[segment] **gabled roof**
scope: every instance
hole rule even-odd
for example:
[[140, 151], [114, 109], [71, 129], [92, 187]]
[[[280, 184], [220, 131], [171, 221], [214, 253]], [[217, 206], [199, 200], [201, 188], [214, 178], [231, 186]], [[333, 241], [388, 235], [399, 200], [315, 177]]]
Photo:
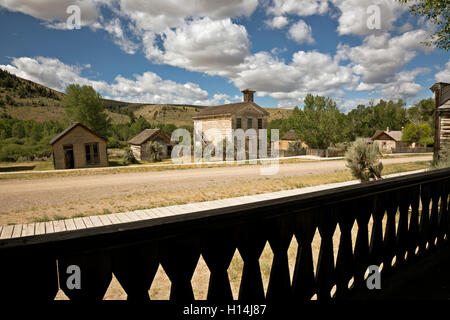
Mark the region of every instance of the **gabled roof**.
[[148, 141], [150, 139], [157, 134], [161, 136], [169, 142], [171, 142], [170, 138], [165, 132], [160, 129], [156, 128], [157, 129], [146, 129], [130, 140], [129, 141], [130, 144], [137, 145], [141, 145]]
[[401, 141], [402, 137], [402, 131], [389, 131], [377, 130], [373, 136], [370, 138], [373, 140], [377, 140], [378, 137], [383, 133], [392, 138], [392, 140], [397, 141]]
[[293, 129], [292, 129], [288, 131], [283, 135], [284, 136], [280, 139], [283, 140], [296, 140], [298, 139], [296, 133], [297, 132]]
[[264, 113], [265, 115], [269, 115], [269, 113], [254, 102], [242, 102], [238, 103], [228, 104], [210, 107], [206, 107], [201, 111], [193, 117], [193, 119], [206, 117], [226, 115], [230, 115], [237, 114], [241, 110], [249, 106], [255, 107]]
[[85, 129], [94, 135], [100, 138], [105, 141], [107, 141], [107, 139], [97, 134], [84, 125], [78, 122], [73, 124], [56, 136], [50, 141], [50, 145], [52, 145], [55, 143], [71, 131], [75, 128], [79, 126], [83, 127]]

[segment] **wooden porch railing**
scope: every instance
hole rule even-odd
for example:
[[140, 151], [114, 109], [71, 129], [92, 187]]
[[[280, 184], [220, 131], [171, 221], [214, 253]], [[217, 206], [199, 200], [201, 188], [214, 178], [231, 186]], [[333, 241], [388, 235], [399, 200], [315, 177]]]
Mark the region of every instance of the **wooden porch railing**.
[[[71, 300], [102, 300], [114, 274], [131, 300], [149, 300], [148, 292], [160, 263], [171, 281], [170, 300], [189, 301], [194, 299], [191, 280], [198, 258], [202, 255], [210, 271], [207, 299], [212, 302], [228, 302], [233, 299], [227, 269], [237, 247], [244, 263], [238, 300], [272, 302], [309, 300], [315, 293], [320, 301], [332, 299], [330, 292], [336, 286], [335, 299], [351, 298], [359, 290], [367, 291], [365, 276], [368, 265], [384, 265], [381, 274], [382, 281], [388, 281], [389, 277], [402, 271], [402, 267], [413, 264], [437, 248], [448, 244], [450, 226], [449, 211], [450, 169], [437, 170], [288, 197], [176, 216], [108, 226], [0, 241], [0, 287], [2, 298], [28, 300], [53, 300], [60, 287]], [[258, 260], [268, 240], [273, 252], [273, 260], [267, 294], [264, 290]], [[69, 265], [78, 265], [81, 271], [81, 289], [69, 290], [66, 286], [67, 275], [65, 271]], [[292, 283], [290, 279], [287, 250], [294, 234], [299, 244]], [[321, 238], [317, 269], [314, 268], [311, 243], [317, 228]], [[334, 248], [332, 238], [338, 225], [340, 230], [339, 246]], [[356, 242], [353, 248], [351, 231], [355, 221], [358, 227]], [[386, 214], [387, 220], [383, 235], [383, 218]], [[338, 250], [336, 264], [333, 250]], [[369, 219], [373, 225], [369, 234]], [[348, 286], [353, 277], [353, 286]], [[396, 263], [392, 265], [395, 256]]]

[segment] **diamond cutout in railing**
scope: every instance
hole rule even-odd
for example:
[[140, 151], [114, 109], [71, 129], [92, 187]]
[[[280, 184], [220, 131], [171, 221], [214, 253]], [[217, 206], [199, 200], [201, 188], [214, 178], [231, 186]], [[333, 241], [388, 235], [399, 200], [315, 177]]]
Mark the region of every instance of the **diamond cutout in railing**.
[[338, 253], [339, 251], [339, 245], [341, 236], [341, 232], [340, 228], [338, 223], [336, 226], [336, 228], [332, 238], [333, 244], [334, 265], [335, 266], [336, 266]]
[[322, 240], [318, 229], [316, 228], [314, 236], [312, 240], [311, 246], [312, 250], [313, 263], [314, 273], [316, 277], [317, 275], [317, 271], [318, 259], [320, 251], [321, 242]]
[[353, 254], [355, 253], [355, 249], [357, 236], [359, 228], [356, 220], [355, 220], [352, 227], [351, 232], [352, 246], [352, 250]]
[[290, 244], [288, 248], [288, 263], [289, 267], [290, 277], [291, 284], [292, 284], [294, 271], [295, 269], [295, 265], [297, 256], [298, 248], [298, 242], [294, 234], [293, 236], [290, 243]]
[[385, 237], [387, 226], [387, 214], [388, 213], [384, 212], [382, 222], [382, 239], [385, 239]]
[[243, 269], [244, 262], [238, 250], [236, 249], [230, 264], [227, 270], [228, 275], [233, 296], [233, 299], [236, 300], [238, 299], [240, 285], [242, 277]]
[[126, 300], [127, 298], [127, 294], [113, 273], [112, 278], [112, 279], [105, 294], [103, 298], [103, 300]]
[[150, 298], [153, 300], [169, 300], [170, 296], [171, 284], [171, 282], [165, 271], [161, 265], [159, 265], [149, 291]]
[[210, 276], [210, 271], [207, 265], [202, 256], [200, 256], [192, 278], [191, 283], [193, 290], [195, 300], [207, 300], [208, 289]]
[[267, 290], [270, 278], [270, 275], [274, 256], [273, 252], [268, 241], [266, 244], [259, 259], [259, 263], [260, 267], [264, 290], [265, 295], [267, 294]]
[[336, 290], [337, 290], [337, 286], [335, 284], [330, 291], [330, 296], [331, 298], [335, 298]]
[[371, 214], [369, 219], [368, 226], [369, 245], [371, 245], [370, 240], [371, 242], [373, 230], [373, 226], [374, 222], [373, 215]]

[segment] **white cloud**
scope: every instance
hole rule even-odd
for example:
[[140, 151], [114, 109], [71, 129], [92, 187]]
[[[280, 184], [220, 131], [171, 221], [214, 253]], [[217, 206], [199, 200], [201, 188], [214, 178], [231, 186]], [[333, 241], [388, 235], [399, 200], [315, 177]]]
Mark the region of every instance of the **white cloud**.
[[175, 30], [168, 29], [165, 33], [162, 42], [163, 51], [154, 46], [155, 38], [151, 37], [143, 42], [146, 47], [147, 57], [160, 62], [194, 71], [205, 72], [209, 74], [217, 74], [224, 75], [228, 73], [230, 69], [242, 63], [250, 50], [250, 44], [245, 27], [237, 25], [231, 22], [231, 19], [218, 20], [214, 21], [208, 18], [204, 18], [187, 22]]
[[439, 82], [443, 82], [450, 83], [450, 59], [445, 65], [445, 69], [442, 70], [435, 75], [436, 80]]
[[420, 44], [427, 36], [427, 32], [423, 30], [415, 30], [403, 34], [403, 35], [391, 38], [389, 34], [385, 33], [378, 35], [370, 35], [365, 38], [362, 45], [353, 47], [346, 45], [338, 44], [337, 57], [340, 60], [350, 60], [353, 71], [357, 74], [362, 75], [362, 79], [366, 84], [387, 82], [391, 81], [396, 71], [414, 58], [419, 50], [428, 51], [428, 48]]
[[394, 24], [403, 13], [408, 10], [408, 7], [397, 1], [387, 0], [330, 0], [331, 3], [339, 9], [340, 13], [338, 20], [339, 25], [337, 30], [340, 35], [348, 34], [361, 35], [369, 35], [380, 30], [367, 28], [367, 21], [373, 16], [374, 12], [367, 9], [371, 6], [376, 6], [379, 10], [380, 26], [382, 31], [390, 30], [394, 28]]
[[394, 100], [403, 99], [403, 100], [417, 96], [418, 93], [425, 89], [424, 87], [417, 83], [415, 83], [415, 79], [417, 75], [429, 72], [431, 70], [427, 68], [418, 68], [408, 71], [403, 71], [395, 74], [393, 81], [389, 83], [380, 84], [380, 95], [385, 99]]
[[304, 43], [308, 43], [310, 44], [314, 43], [314, 40], [312, 36], [312, 30], [310, 26], [304, 21], [303, 20], [299, 20], [299, 21], [290, 27], [289, 32], [289, 37], [295, 41], [300, 44]]
[[170, 0], [120, 0], [120, 14], [129, 17], [141, 31], [163, 32], [168, 28], [175, 28], [184, 23], [186, 19], [207, 17], [213, 20], [220, 20], [240, 16], [250, 16], [254, 11], [258, 4], [258, 0], [232, 0], [228, 1], [218, 0], [208, 0], [186, 1], [182, 2]]
[[343, 88], [356, 86], [358, 79], [352, 72], [351, 68], [345, 66], [341, 66], [329, 55], [314, 51], [307, 52], [303, 51], [299, 51], [293, 55], [292, 60], [289, 65], [265, 52], [260, 52], [246, 58], [245, 62], [239, 67], [240, 71], [230, 77], [237, 88], [243, 88], [249, 87], [255, 89], [262, 95], [268, 95], [284, 104], [295, 105], [299, 103], [307, 93], [326, 95], [343, 95]]
[[265, 21], [266, 25], [267, 25], [271, 28], [276, 29], [281, 29], [285, 27], [289, 22], [288, 18], [287, 18], [283, 16], [277, 16]]
[[267, 11], [269, 14], [280, 15], [290, 14], [294, 15], [303, 16], [308, 16], [316, 14], [323, 14], [327, 12], [329, 8], [327, 0], [273, 0], [269, 6]]
[[113, 37], [113, 41], [118, 45], [119, 45], [122, 50], [129, 54], [135, 54], [139, 46], [128, 39], [124, 33], [120, 20], [117, 18], [115, 18], [104, 25], [104, 30], [108, 32]]
[[191, 82], [183, 83], [179, 83], [169, 80], [165, 80], [153, 72], [145, 72], [139, 75], [134, 75], [134, 80], [118, 75], [111, 84], [104, 81], [91, 80], [81, 75], [83, 70], [90, 67], [90, 65], [80, 66], [73, 66], [65, 64], [59, 60], [54, 58], [37, 57], [35, 58], [23, 57], [12, 59], [11, 64], [5, 65], [0, 65], [0, 68], [21, 77], [41, 84], [56, 90], [63, 92], [68, 85], [74, 83], [82, 85], [90, 85], [96, 90], [100, 92], [107, 98], [116, 99], [124, 101], [147, 103], [199, 104], [200, 105], [219, 104], [232, 99], [227, 95], [218, 93], [214, 95], [212, 99], [208, 99], [208, 92], [200, 88], [199, 85]]
[[[76, 5], [80, 7], [81, 13], [81, 20], [82, 25], [88, 25], [94, 23], [97, 19], [99, 14], [98, 9], [98, 5], [104, 1], [94, 0], [79, 0], [75, 1], [71, 0], [41, 0], [37, 1], [23, 0], [0, 0], [0, 6], [4, 7], [11, 11], [20, 12], [48, 22], [65, 22], [70, 15], [66, 11], [69, 6]], [[61, 27], [62, 23], [55, 25]]]
[[31, 58], [27, 57], [22, 57], [20, 58], [13, 58], [11, 64], [5, 65], [0, 65], [0, 68], [25, 79], [39, 83], [53, 89], [60, 91], [64, 91], [67, 85], [74, 83], [84, 84], [93, 86], [97, 90], [104, 90], [106, 87], [106, 83], [102, 81], [94, 81], [86, 79], [80, 76], [81, 73], [84, 68], [89, 68], [89, 66], [70, 66], [63, 63], [58, 59], [42, 57]]

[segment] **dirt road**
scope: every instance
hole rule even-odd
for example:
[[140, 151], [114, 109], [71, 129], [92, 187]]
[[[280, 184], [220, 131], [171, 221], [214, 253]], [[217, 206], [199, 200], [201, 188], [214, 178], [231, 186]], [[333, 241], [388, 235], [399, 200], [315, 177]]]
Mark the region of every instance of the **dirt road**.
[[[236, 183], [240, 181], [250, 181], [263, 178], [275, 178], [299, 176], [305, 176], [336, 171], [345, 169], [345, 161], [323, 161], [319, 162], [309, 162], [285, 164], [280, 164], [278, 173], [270, 176], [260, 176], [260, 166], [243, 166], [177, 170], [141, 172], [68, 177], [57, 177], [27, 180], [18, 179], [0, 181], [0, 214], [12, 211], [28, 210], [44, 206], [57, 206], [65, 203], [94, 202], [101, 199], [114, 197], [165, 191], [187, 190], [209, 185], [228, 183]], [[400, 163], [431, 160], [430, 156], [413, 157], [386, 159], [381, 160], [385, 164]]]

